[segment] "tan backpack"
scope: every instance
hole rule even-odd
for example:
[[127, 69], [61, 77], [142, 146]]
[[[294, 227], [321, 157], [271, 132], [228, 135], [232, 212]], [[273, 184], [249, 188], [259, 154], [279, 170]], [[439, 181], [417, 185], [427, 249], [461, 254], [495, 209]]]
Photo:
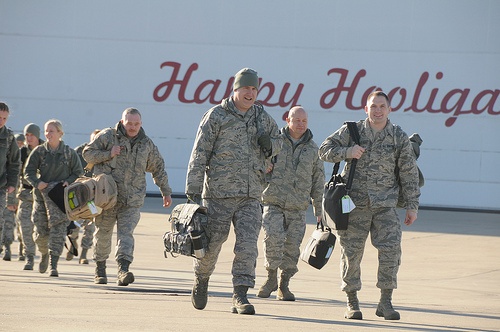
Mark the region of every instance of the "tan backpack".
[[100, 174], [93, 177], [82, 177], [78, 178], [71, 184], [64, 188], [64, 201], [66, 213], [70, 220], [88, 219], [92, 219], [103, 211], [114, 207], [117, 201], [117, 186], [112, 176], [108, 174]]

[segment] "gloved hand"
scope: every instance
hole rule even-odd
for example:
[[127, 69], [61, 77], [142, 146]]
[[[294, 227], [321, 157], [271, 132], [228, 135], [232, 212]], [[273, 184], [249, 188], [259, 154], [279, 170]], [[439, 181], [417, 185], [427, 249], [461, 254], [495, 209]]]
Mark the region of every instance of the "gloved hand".
[[258, 143], [264, 153], [268, 154], [269, 153], [270, 155], [272, 148], [271, 139], [269, 135], [267, 134], [262, 134], [258, 139]]
[[189, 200], [196, 204], [201, 205], [201, 194], [187, 193], [186, 195], [188, 199]]

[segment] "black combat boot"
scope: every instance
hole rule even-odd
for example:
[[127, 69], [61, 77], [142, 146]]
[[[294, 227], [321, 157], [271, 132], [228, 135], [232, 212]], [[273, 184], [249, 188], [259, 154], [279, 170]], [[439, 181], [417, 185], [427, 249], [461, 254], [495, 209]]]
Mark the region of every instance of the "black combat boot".
[[124, 259], [119, 259], [118, 262], [118, 267], [117, 282], [118, 286], [127, 286], [135, 281], [135, 279], [133, 273], [129, 271], [129, 267], [131, 263], [131, 262]]
[[58, 262], [59, 258], [60, 257], [52, 254], [50, 256], [50, 266], [51, 264], [50, 275], [52, 277], [58, 277], [59, 275], [57, 269]]
[[3, 259], [5, 261], [11, 261], [11, 250], [10, 245], [5, 245], [5, 251]]
[[28, 258], [26, 258], [27, 260], [25, 265], [23, 269], [26, 270], [33, 270], [34, 266], [34, 255], [30, 254], [26, 256]]

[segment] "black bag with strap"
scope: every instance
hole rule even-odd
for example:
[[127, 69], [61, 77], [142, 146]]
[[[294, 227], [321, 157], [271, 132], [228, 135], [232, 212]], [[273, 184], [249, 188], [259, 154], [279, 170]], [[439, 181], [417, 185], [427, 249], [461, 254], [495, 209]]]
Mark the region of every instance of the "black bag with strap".
[[317, 269], [321, 269], [328, 261], [333, 251], [335, 245], [336, 239], [335, 235], [331, 232], [330, 228], [324, 226], [322, 222], [319, 222], [316, 227], [303, 250], [300, 257], [302, 261], [313, 267]]
[[[347, 195], [348, 195], [352, 185], [357, 159], [353, 158], [352, 160], [348, 178], [346, 183], [339, 173], [340, 162], [335, 163], [331, 178], [325, 185], [322, 203], [323, 219], [331, 229], [340, 230], [347, 230], [348, 227], [349, 213], [344, 213], [342, 207], [342, 198]], [[350, 135], [355, 144], [360, 145], [360, 137], [356, 122], [346, 122]]]

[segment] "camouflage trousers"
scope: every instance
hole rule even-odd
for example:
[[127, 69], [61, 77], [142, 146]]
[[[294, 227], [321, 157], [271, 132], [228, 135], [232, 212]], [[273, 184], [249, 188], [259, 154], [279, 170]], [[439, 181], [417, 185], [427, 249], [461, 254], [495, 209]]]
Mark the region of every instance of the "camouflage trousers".
[[208, 224], [205, 229], [209, 240], [209, 244], [205, 256], [201, 259], [194, 259], [194, 270], [196, 277], [206, 278], [211, 276], [215, 268], [223, 243], [227, 240], [231, 226], [233, 223], [236, 240], [234, 246], [234, 257], [232, 267], [232, 282], [234, 286], [247, 286], [253, 288], [255, 285], [255, 271], [258, 252], [257, 243], [261, 225], [262, 211], [260, 203], [257, 199], [249, 198], [226, 198], [224, 199], [205, 199], [204, 203], [208, 210]]
[[33, 200], [20, 200], [19, 203], [17, 216], [18, 222], [20, 225], [23, 243], [25, 248], [25, 255], [35, 255], [36, 251], [36, 247], [35, 242], [33, 237], [34, 231], [34, 224], [31, 218], [32, 214], [33, 204]]
[[[4, 243], [4, 237], [9, 237], [9, 224], [5, 225], [5, 221], [3, 212], [6, 208], [7, 204], [6, 200], [7, 196], [6, 188], [0, 188], [0, 212], [1, 210], [0, 217], [0, 245], [11, 244], [9, 243]], [[13, 232], [13, 227], [11, 231]], [[13, 238], [13, 234], [12, 232], [12, 236]]]
[[95, 226], [96, 230], [94, 236], [94, 261], [104, 261], [108, 259], [111, 252], [112, 241], [112, 237], [115, 224], [117, 229], [117, 241], [115, 251], [115, 260], [125, 259], [130, 262], [133, 262], [134, 242], [133, 233], [140, 219], [140, 207], [128, 207], [118, 202], [113, 208], [104, 211], [94, 219]]
[[361, 271], [360, 266], [368, 233], [371, 237], [371, 243], [378, 251], [378, 264], [377, 282], [376, 286], [381, 289], [393, 289], [397, 288], [397, 275], [399, 268], [401, 257], [401, 242], [402, 234], [400, 222], [395, 208], [361, 208], [357, 207], [350, 213], [349, 220], [349, 225], [347, 230], [338, 230], [337, 233], [341, 250], [341, 270], [342, 284], [341, 289], [346, 292], [359, 291], [362, 285], [361, 280]]
[[68, 236], [72, 239], [74, 243], [78, 243], [77, 242], [79, 238], [79, 234], [82, 227], [83, 229], [83, 236], [81, 242], [81, 248], [84, 249], [89, 249], [92, 247], [93, 241], [93, 236], [95, 229], [95, 225], [92, 220], [80, 220], [79, 225], [80, 223], [80, 227], [78, 227], [74, 228]]
[[3, 245], [9, 245], [9, 246], [14, 242], [15, 234], [16, 223], [15, 218], [16, 212], [5, 208], [3, 214], [3, 221], [4, 219], [3, 227], [1, 233], [1, 239], [0, 243]]
[[[50, 220], [50, 213], [47, 208], [45, 202], [36, 200], [34, 203], [32, 218], [35, 228], [35, 242], [41, 254], [49, 254], [57, 256], [61, 256], [66, 238], [67, 232], [67, 227], [70, 221], [66, 219]], [[54, 208], [59, 209], [54, 205], [49, 208], [53, 210]], [[51, 205], [49, 201], [47, 205]]]
[[300, 245], [303, 239], [306, 228], [306, 211], [296, 210], [285, 210], [277, 206], [271, 205], [264, 207], [262, 224], [264, 232], [263, 248], [265, 255], [264, 265], [267, 269], [271, 269], [275, 270], [279, 268], [284, 272], [291, 277], [298, 271], [297, 265], [300, 255]]

